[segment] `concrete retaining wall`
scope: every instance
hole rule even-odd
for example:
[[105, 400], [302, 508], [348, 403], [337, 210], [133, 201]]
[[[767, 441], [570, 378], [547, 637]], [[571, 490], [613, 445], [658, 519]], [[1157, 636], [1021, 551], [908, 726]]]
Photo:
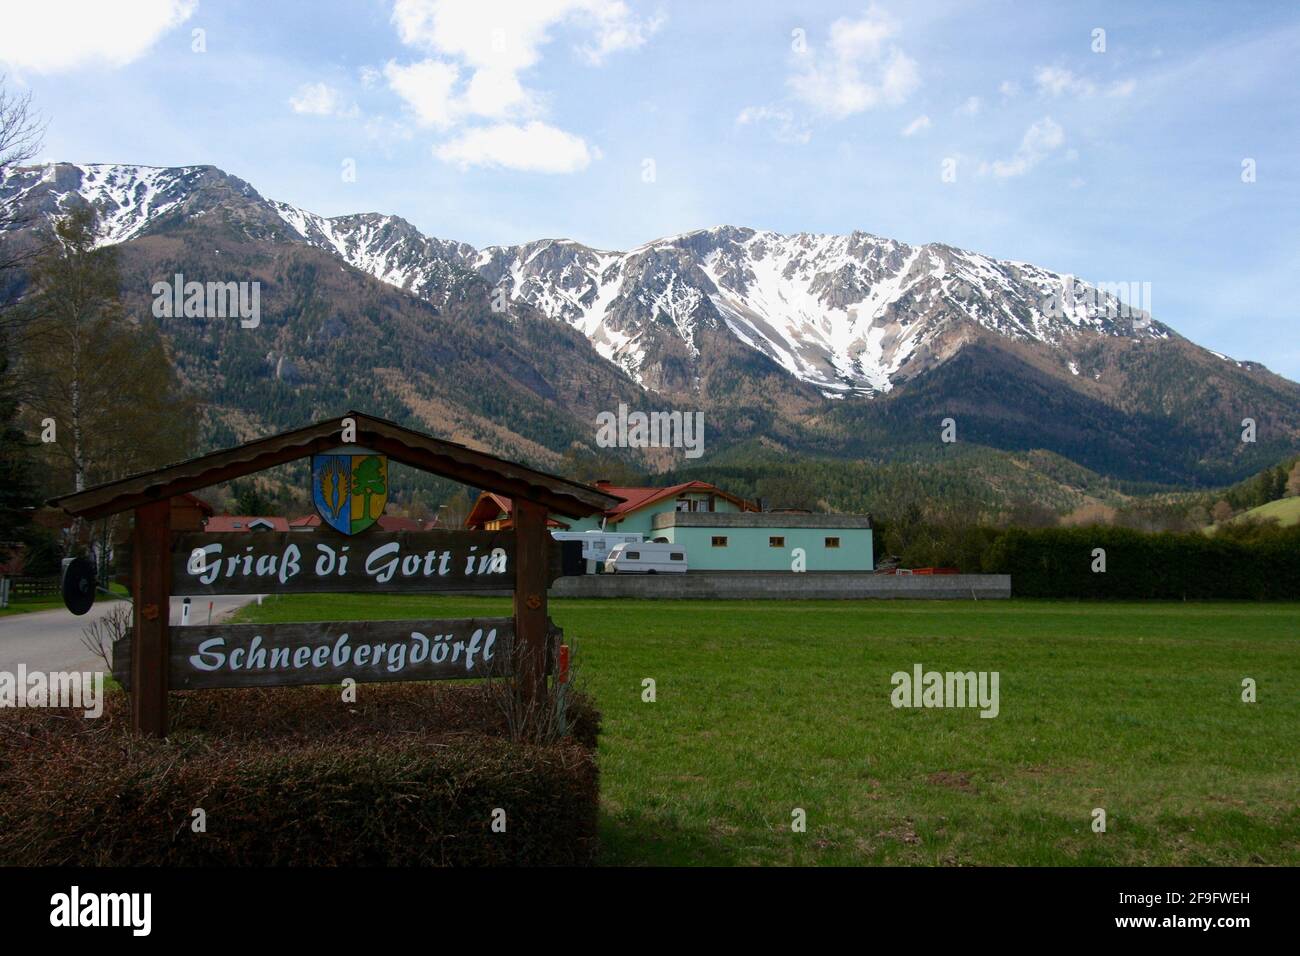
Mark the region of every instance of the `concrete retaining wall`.
[[878, 575], [862, 573], [762, 573], [688, 573], [680, 575], [587, 575], [557, 579], [549, 592], [550, 597], [600, 598], [717, 599], [757, 600], [766, 599], [1008, 599], [1011, 595], [1010, 575]]

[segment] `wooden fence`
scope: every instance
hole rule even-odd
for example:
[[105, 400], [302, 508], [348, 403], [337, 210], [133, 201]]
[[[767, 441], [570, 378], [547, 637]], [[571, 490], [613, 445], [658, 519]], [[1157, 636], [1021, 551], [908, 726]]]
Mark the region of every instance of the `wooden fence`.
[[22, 576], [8, 577], [10, 587], [9, 598], [11, 602], [15, 601], [30, 600], [42, 598], [59, 597], [61, 593], [61, 585], [59, 576], [44, 577]]

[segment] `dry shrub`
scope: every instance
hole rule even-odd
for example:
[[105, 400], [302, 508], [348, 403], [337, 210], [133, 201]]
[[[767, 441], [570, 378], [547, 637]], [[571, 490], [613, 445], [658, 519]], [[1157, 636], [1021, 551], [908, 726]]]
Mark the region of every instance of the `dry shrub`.
[[[110, 691], [103, 718], [88, 721], [76, 710], [0, 710], [0, 865], [569, 865], [590, 863], [596, 847], [598, 781], [594, 753], [600, 718], [585, 696], [569, 701], [572, 735], [546, 746], [512, 741], [498, 706], [482, 687], [435, 684], [361, 685], [356, 704], [342, 704], [338, 688], [316, 687], [209, 691], [171, 694], [172, 732], [165, 741], [131, 735], [127, 695]], [[491, 832], [495, 808], [506, 810], [506, 833]], [[206, 814], [206, 832], [193, 832], [194, 809]]]

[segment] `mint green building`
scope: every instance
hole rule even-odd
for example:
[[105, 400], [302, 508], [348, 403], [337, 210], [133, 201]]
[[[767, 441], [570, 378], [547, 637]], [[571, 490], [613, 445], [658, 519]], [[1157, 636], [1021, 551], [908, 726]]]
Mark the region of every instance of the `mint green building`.
[[[661, 540], [686, 546], [689, 571], [845, 571], [870, 572], [874, 570], [872, 521], [870, 515], [830, 515], [795, 512], [763, 512], [751, 503], [704, 482], [694, 481], [668, 487], [620, 487], [601, 481], [596, 486], [625, 500], [604, 514], [577, 520], [554, 517], [548, 522], [553, 531], [602, 531], [642, 535], [645, 541]], [[466, 521], [466, 527], [501, 531], [513, 527], [510, 500], [487, 492], [479, 498]]]
[[664, 512], [654, 515], [652, 536], [685, 546], [691, 571], [870, 571], [874, 570], [871, 517], [867, 515], [835, 515], [771, 512], [712, 513]]

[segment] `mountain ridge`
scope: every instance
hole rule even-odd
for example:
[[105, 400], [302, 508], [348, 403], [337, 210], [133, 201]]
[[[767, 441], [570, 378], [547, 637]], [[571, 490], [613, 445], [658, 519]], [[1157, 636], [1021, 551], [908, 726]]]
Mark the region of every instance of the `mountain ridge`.
[[[57, 214], [78, 200], [100, 209], [105, 242], [131, 249], [152, 237], [184, 237], [178, 252], [148, 258], [181, 265], [225, 244], [237, 251], [212, 264], [229, 278], [281, 244], [308, 246], [440, 311], [471, 301], [510, 324], [548, 319], [576, 331], [647, 400], [706, 408], [723, 444], [757, 438], [794, 452], [845, 457], [887, 453], [890, 444], [937, 437], [936, 413], [964, 407], [973, 434], [1003, 448], [1043, 448], [1125, 479], [1197, 483], [1231, 479], [1295, 449], [1300, 441], [1300, 387], [1254, 362], [1242, 362], [1199, 347], [1141, 309], [1129, 309], [1113, 292], [1077, 281], [1073, 275], [933, 243], [914, 246], [859, 230], [846, 234], [792, 233], [724, 225], [657, 238], [627, 251], [597, 250], [569, 237], [482, 247], [426, 235], [401, 216], [371, 212], [325, 217], [261, 195], [252, 185], [211, 165], [139, 168], [121, 163], [19, 167], [0, 181], [0, 201], [16, 203], [39, 218]], [[1019, 404], [1028, 395], [1050, 396], [1059, 418], [1036, 423]], [[1256, 448], [1240, 447], [1237, 421], [1255, 416], [1266, 439]], [[289, 366], [312, 362], [310, 335], [281, 351]], [[596, 360], [568, 349], [553, 360], [588, 364]], [[981, 381], [977, 409], [961, 393]], [[576, 367], [564, 374], [596, 381]]]

